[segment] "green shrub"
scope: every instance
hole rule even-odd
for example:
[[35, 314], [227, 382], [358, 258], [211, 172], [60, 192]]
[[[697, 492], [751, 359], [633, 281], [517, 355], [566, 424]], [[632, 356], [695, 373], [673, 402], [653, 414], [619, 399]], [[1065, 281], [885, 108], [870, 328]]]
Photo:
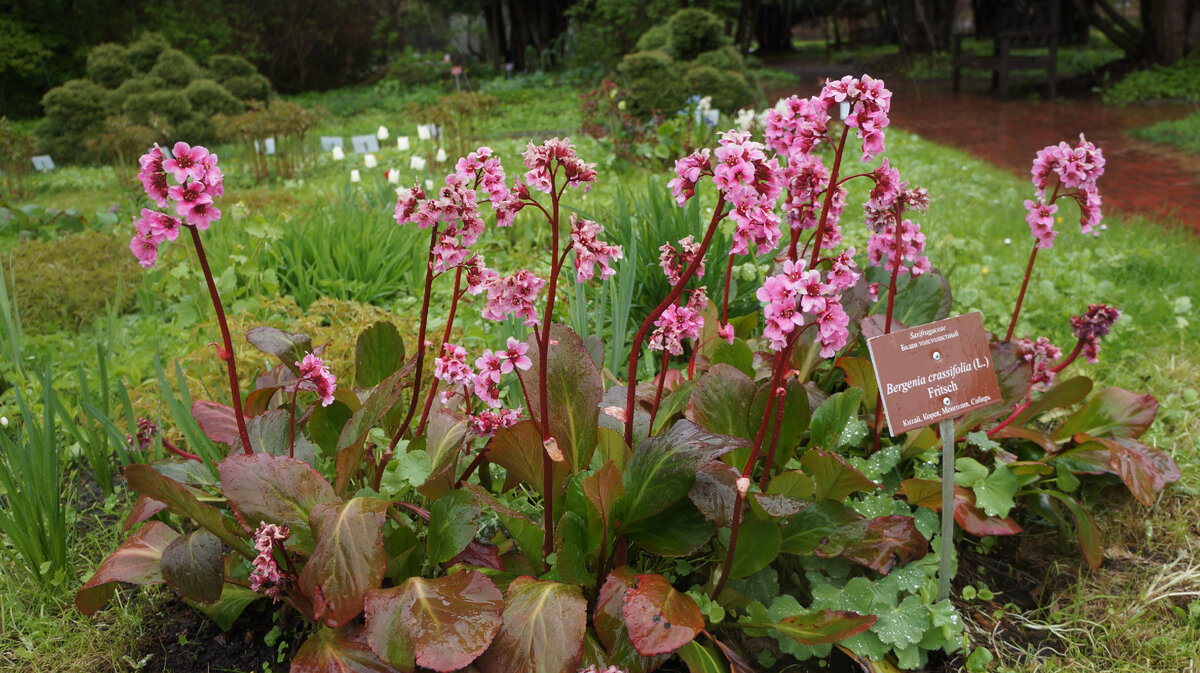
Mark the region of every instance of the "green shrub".
[[136, 94], [146, 94], [166, 89], [166, 83], [159, 77], [147, 75], [144, 75], [125, 80], [118, 88], [108, 93], [108, 109], [114, 113], [120, 113], [129, 97]]
[[170, 48], [170, 44], [164, 36], [156, 32], [146, 32], [129, 46], [127, 55], [131, 64], [138, 72], [147, 73], [154, 67], [161, 53]]
[[[122, 309], [131, 308], [134, 297], [133, 283], [138, 281], [140, 271], [128, 249], [127, 240], [94, 232], [86, 232], [51, 241], [29, 241], [21, 243], [12, 251], [9, 278], [13, 284], [23, 323], [27, 328], [37, 331], [47, 331], [59, 328], [77, 329], [104, 311], [105, 307], [116, 300]], [[121, 297], [116, 297], [119, 285], [122, 289]]]
[[677, 67], [665, 52], [657, 50], [637, 52], [625, 56], [620, 63], [619, 70], [623, 77], [625, 86], [629, 93], [630, 113], [646, 119], [657, 110], [673, 111], [681, 107], [683, 95], [678, 84]]
[[135, 124], [147, 125], [150, 121], [150, 114], [156, 114], [166, 119], [174, 128], [193, 118], [193, 109], [188, 97], [182, 90], [174, 89], [167, 89], [141, 94], [133, 94], [128, 97], [123, 106], [122, 111]]
[[668, 22], [669, 35], [666, 49], [677, 61], [690, 61], [702, 53], [715, 50], [726, 45], [728, 41], [724, 34], [724, 26], [720, 18], [711, 12], [696, 8], [682, 9], [672, 16]]
[[120, 45], [109, 43], [105, 43], [94, 47], [87, 56], [86, 68], [88, 76], [95, 82], [108, 89], [114, 89], [134, 74], [134, 70], [128, 58], [126, 48]]
[[722, 70], [736, 71], [746, 73], [746, 65], [740, 53], [730, 45], [719, 49], [702, 53], [692, 62], [692, 66], [707, 66]]
[[100, 128], [108, 113], [106, 106], [106, 91], [97, 84], [88, 80], [72, 80], [51, 90], [43, 97], [42, 104], [47, 115], [38, 126], [36, 132], [41, 149], [62, 162], [78, 156], [86, 138]]
[[207, 144], [213, 141], [216, 136], [215, 132], [216, 128], [213, 120], [208, 117], [198, 115], [194, 115], [172, 125], [172, 140], [181, 140], [190, 144]]
[[1155, 66], [1150, 69], [1133, 72], [1104, 91], [1103, 98], [1107, 104], [1120, 104], [1159, 99], [1179, 99], [1192, 102], [1200, 101], [1200, 57], [1184, 60], [1170, 66]]
[[260, 74], [255, 74], [251, 76], [237, 76], [221, 82], [231, 95], [244, 102], [253, 101], [265, 101], [269, 98], [271, 89], [270, 82]]
[[659, 24], [648, 29], [638, 40], [635, 47], [637, 51], [646, 51], [666, 48], [670, 34], [666, 24]]
[[201, 69], [192, 58], [180, 51], [169, 47], [161, 53], [150, 73], [163, 79], [169, 86], [181, 88], [185, 87], [193, 80], [203, 76]]
[[216, 80], [222, 83], [236, 77], [252, 77], [259, 74], [255, 66], [241, 56], [223, 54], [219, 54], [212, 57], [209, 62], [209, 69]]
[[236, 114], [242, 112], [244, 108], [243, 104], [225, 88], [212, 79], [198, 79], [191, 82], [185, 89], [185, 93], [191, 104], [192, 109], [197, 113], [206, 117], [210, 117], [215, 114]]
[[685, 95], [712, 96], [712, 107], [728, 114], [744, 107], [754, 106], [756, 99], [756, 92], [743, 75], [735, 71], [727, 70], [719, 70], [710, 66], [700, 65], [689, 68], [684, 78]]

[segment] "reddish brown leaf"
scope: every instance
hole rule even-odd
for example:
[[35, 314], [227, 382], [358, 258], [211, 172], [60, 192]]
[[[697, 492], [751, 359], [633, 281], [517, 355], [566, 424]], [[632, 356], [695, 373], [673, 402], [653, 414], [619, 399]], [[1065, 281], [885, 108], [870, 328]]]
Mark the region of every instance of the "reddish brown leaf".
[[821, 610], [806, 614], [783, 618], [780, 623], [764, 625], [780, 632], [803, 644], [812, 645], [831, 643], [845, 639], [866, 631], [876, 622], [877, 617], [873, 615], [863, 615], [846, 611]]
[[212, 604], [221, 597], [225, 577], [224, 548], [220, 540], [208, 531], [199, 529], [175, 539], [163, 550], [161, 558], [161, 573], [164, 580], [187, 599], [204, 604]]
[[621, 472], [612, 461], [608, 461], [597, 472], [583, 479], [582, 488], [585, 495], [598, 512], [602, 523], [606, 529], [610, 527], [616, 502], [624, 495], [625, 491], [621, 478]]
[[[736, 469], [721, 462], [714, 461], [701, 466], [696, 472], [693, 484], [688, 493], [688, 497], [700, 512], [708, 519], [720, 526], [728, 526], [732, 523], [737, 495], [736, 483], [741, 474]], [[741, 509], [746, 510], [744, 501]]]
[[447, 568], [460, 564], [496, 570], [505, 570], [499, 554], [498, 546], [474, 540], [472, 540], [464, 550], [442, 565]]
[[1179, 467], [1171, 457], [1164, 452], [1131, 439], [1097, 439], [1110, 450], [1110, 464], [1137, 500], [1147, 506], [1154, 506], [1158, 494], [1169, 483], [1177, 481], [1181, 475]]
[[1051, 454], [1057, 453], [1061, 448], [1059, 444], [1053, 439], [1050, 433], [1039, 430], [1022, 427], [1014, 424], [1005, 427], [995, 432], [993, 436], [998, 439], [1003, 438], [1014, 438], [1027, 440], [1039, 445], [1042, 449]]
[[262, 522], [282, 524], [307, 530], [309, 522], [309, 512], [316, 504], [336, 500], [333, 489], [327, 481], [308, 464], [288, 457], [258, 453], [249, 455], [235, 452], [218, 465], [222, 486], [222, 490], [240, 520], [247, 528], [254, 529]]
[[[509, 428], [499, 430], [495, 436], [488, 441], [485, 451], [488, 461], [505, 468], [506, 474], [504, 489], [508, 490], [523, 482], [541, 494], [544, 489], [542, 460], [543, 450], [542, 440], [531, 420], [523, 420]], [[565, 463], [554, 463], [553, 486], [556, 494], [561, 494], [565, 486], [568, 467]]]
[[714, 638], [710, 638], [726, 658], [730, 665], [730, 669], [731, 673], [755, 673], [755, 669], [747, 659], [722, 642]]
[[366, 595], [366, 639], [374, 652], [387, 662], [405, 672], [412, 671], [415, 665], [443, 673], [464, 668], [486, 651], [500, 629], [504, 602], [504, 596], [487, 577], [476, 571], [466, 571], [438, 579], [410, 578], [398, 587], [371, 591]]
[[300, 574], [300, 588], [313, 599], [314, 616], [328, 626], [336, 628], [346, 624], [363, 610], [363, 600], [369, 590], [379, 588], [386, 566], [382, 527], [388, 502], [372, 498], [355, 498], [343, 505], [336, 501], [319, 503], [312, 508], [311, 518], [316, 547]]
[[989, 516], [975, 504], [975, 494], [971, 489], [955, 486], [955, 498], [954, 517], [956, 522], [964, 531], [979, 537], [990, 535], [1014, 535], [1022, 531], [1022, 527], [1010, 518], [1002, 518]]
[[193, 403], [191, 411], [194, 418], [207, 437], [213, 441], [231, 446], [239, 439], [239, 434], [235, 414], [232, 408], [210, 401], [198, 400]]
[[502, 626], [492, 646], [476, 662], [481, 673], [574, 673], [582, 657], [587, 618], [587, 602], [578, 588], [557, 582], [537, 580], [526, 575], [513, 581], [508, 588]]
[[593, 625], [600, 641], [603, 645], [608, 663], [615, 665], [629, 673], [648, 673], [657, 669], [665, 663], [672, 655], [668, 654], [645, 657], [638, 653], [629, 637], [623, 613], [625, 594], [635, 583], [635, 572], [627, 566], [622, 566], [612, 572], [602, 586], [597, 599]]
[[1054, 433], [1054, 439], [1061, 441], [1080, 432], [1095, 436], [1109, 435], [1137, 439], [1152, 424], [1158, 409], [1158, 402], [1152, 395], [1131, 392], [1120, 388], [1110, 387], [1097, 392], [1087, 403], [1064, 422]]
[[890, 515], [843, 525], [832, 534], [813, 552], [818, 556], [827, 558], [840, 556], [885, 575], [898, 564], [903, 565], [924, 557], [928, 550], [928, 542], [917, 530], [911, 517], [899, 515]]
[[253, 557], [253, 553], [243, 538], [250, 537], [240, 529], [232, 519], [226, 519], [217, 508], [200, 502], [189, 487], [161, 474], [150, 465], [142, 464], [132, 464], [125, 468], [124, 473], [129, 486], [139, 493], [162, 503], [172, 512], [195, 521], [198, 525], [212, 533], [247, 558]]
[[901, 491], [910, 505], [923, 507], [937, 512], [941, 512], [941, 480], [913, 479], [904, 480], [901, 484]]
[[368, 645], [363, 627], [357, 624], [349, 624], [337, 630], [320, 626], [297, 651], [290, 668], [291, 673], [395, 673], [395, 669], [379, 659]]
[[639, 653], [645, 656], [671, 653], [694, 639], [705, 626], [703, 615], [691, 597], [676, 591], [664, 577], [654, 574], [636, 575], [634, 586], [626, 592], [622, 612], [630, 639]]
[[78, 609], [87, 616], [91, 616], [107, 602], [115, 590], [114, 582], [122, 582], [140, 585], [163, 583], [160, 564], [163, 551], [180, 535], [162, 522], [153, 521], [143, 526], [115, 550], [106, 557], [89, 580], [76, 594], [75, 603]]
[[139, 496], [137, 500], [125, 519], [122, 525], [122, 533], [128, 532], [133, 526], [147, 520], [165, 509], [166, 505], [143, 494]]

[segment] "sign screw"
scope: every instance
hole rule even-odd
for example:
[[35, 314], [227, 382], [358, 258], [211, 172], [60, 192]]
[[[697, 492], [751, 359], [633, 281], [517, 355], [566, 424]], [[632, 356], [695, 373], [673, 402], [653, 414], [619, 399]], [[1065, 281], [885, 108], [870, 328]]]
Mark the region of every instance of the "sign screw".
[[948, 397], [944, 397], [942, 401], [944, 406], [950, 406], [951, 402], [950, 398]]
[[941, 355], [939, 351], [934, 351], [932, 355], [933, 359], [936, 361], [940, 361], [941, 357]]

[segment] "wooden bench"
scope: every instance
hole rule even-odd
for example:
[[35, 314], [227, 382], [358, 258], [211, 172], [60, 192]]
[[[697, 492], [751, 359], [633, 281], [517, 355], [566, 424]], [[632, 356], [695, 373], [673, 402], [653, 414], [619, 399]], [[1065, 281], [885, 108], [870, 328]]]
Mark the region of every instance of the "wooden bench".
[[[954, 35], [953, 64], [953, 92], [959, 92], [963, 70], [983, 70], [992, 72], [992, 90], [998, 90], [1001, 100], [1008, 100], [1010, 88], [1014, 80], [1014, 73], [1033, 70], [1044, 70], [1049, 98], [1053, 98], [1056, 93], [1059, 6], [1058, 0], [1009, 0], [998, 8], [992, 54], [983, 56], [964, 54], [962, 44], [965, 34]], [[1044, 49], [1044, 53], [1033, 55], [1017, 55], [1012, 51], [1031, 48]]]

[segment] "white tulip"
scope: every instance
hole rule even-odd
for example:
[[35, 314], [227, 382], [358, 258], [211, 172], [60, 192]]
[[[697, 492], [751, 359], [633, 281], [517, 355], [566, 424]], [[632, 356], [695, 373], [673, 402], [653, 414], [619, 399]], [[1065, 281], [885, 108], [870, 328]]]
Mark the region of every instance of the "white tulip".
[[379, 140], [386, 140], [389, 136], [388, 130], [385, 126], [381, 125], [378, 129], [376, 135]]
[[400, 177], [397, 168], [393, 167], [388, 169], [387, 174], [387, 181], [392, 184], [399, 184]]
[[426, 190], [432, 192], [434, 187], [434, 183], [432, 179], [426, 179], [424, 183]]
[[397, 138], [397, 149], [400, 151], [408, 151], [410, 148], [409, 136], [402, 136]]
[[413, 156], [410, 161], [410, 169], [414, 171], [421, 171], [425, 170], [426, 162], [424, 158], [417, 156]]
[[343, 148], [338, 146], [334, 146], [331, 151], [332, 159], [336, 161], [340, 161], [345, 159], [345, 154]]
[[357, 183], [361, 182], [361, 178], [359, 170], [353, 169], [350, 173], [350, 181], [353, 183]]
[[443, 148], [439, 148], [435, 158], [435, 161], [439, 163], [444, 163], [448, 159], [447, 154]]
[[430, 125], [419, 124], [417, 128], [418, 132], [418, 139], [422, 141], [430, 140], [432, 135], [430, 129]]
[[364, 154], [364, 166], [367, 168], [375, 168], [377, 165], [377, 160], [374, 154], [370, 153]]

